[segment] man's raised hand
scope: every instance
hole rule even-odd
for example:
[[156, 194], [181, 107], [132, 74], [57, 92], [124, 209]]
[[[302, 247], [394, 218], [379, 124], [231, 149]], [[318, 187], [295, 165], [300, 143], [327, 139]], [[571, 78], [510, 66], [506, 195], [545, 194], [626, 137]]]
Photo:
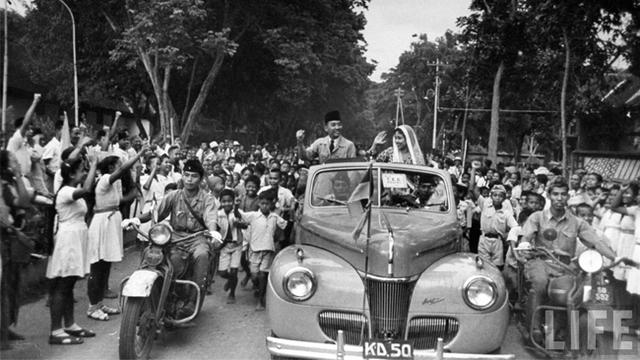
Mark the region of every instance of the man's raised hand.
[[305, 130], [298, 130], [296, 133], [296, 139], [298, 142], [302, 142], [304, 140], [305, 134]]

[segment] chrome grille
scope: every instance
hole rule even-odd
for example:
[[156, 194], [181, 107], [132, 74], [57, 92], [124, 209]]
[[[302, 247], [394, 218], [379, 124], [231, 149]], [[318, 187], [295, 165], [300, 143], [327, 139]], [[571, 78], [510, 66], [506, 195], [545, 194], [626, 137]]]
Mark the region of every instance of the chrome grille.
[[445, 345], [451, 341], [456, 335], [459, 329], [459, 323], [457, 319], [448, 317], [415, 317], [410, 320], [407, 340], [413, 340], [415, 349], [431, 349], [435, 348], [439, 337], [443, 338], [443, 342]]
[[404, 335], [412, 292], [416, 282], [395, 282], [367, 279], [369, 295], [370, 317], [373, 337], [381, 339], [402, 339]]
[[321, 328], [325, 335], [334, 340], [337, 340], [338, 330], [343, 330], [345, 338], [345, 343], [353, 345], [360, 345], [361, 331], [364, 323], [364, 337], [368, 339], [368, 328], [365, 316], [359, 313], [349, 312], [324, 311], [319, 314], [319, 323]]

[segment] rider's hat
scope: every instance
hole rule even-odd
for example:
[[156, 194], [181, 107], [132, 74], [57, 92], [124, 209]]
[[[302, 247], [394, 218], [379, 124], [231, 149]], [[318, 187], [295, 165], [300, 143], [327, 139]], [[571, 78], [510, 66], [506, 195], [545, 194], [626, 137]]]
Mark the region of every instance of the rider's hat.
[[201, 178], [204, 174], [204, 169], [200, 161], [196, 159], [191, 159], [186, 161], [183, 170], [183, 172], [194, 172], [199, 173], [199, 174]]

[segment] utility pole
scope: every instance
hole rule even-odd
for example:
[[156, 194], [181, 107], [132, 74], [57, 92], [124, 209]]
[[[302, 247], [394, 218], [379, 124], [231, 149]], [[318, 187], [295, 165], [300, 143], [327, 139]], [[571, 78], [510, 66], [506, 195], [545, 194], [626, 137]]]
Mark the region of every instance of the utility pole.
[[6, 126], [7, 118], [6, 120], [7, 102], [8, 64], [8, 23], [7, 25], [8, 17], [8, 1], [6, 0], [4, 2], [4, 51], [3, 76], [2, 99], [2, 134], [6, 146]]
[[441, 84], [440, 76], [439, 75], [440, 67], [447, 67], [451, 65], [440, 62], [439, 58], [437, 58], [435, 63], [427, 63], [426, 65], [431, 67], [435, 66], [435, 70], [436, 74], [435, 73], [434, 105], [433, 126], [432, 145], [432, 149], [436, 149], [437, 137], [437, 117], [439, 109], [439, 88]]
[[72, 25], [73, 65], [74, 77], [74, 114], [75, 126], [78, 126], [79, 120], [79, 105], [78, 86], [77, 65], [76, 42], [76, 30], [75, 19], [72, 11], [65, 1], [61, 0], [57, 0], [66, 8], [70, 16]]

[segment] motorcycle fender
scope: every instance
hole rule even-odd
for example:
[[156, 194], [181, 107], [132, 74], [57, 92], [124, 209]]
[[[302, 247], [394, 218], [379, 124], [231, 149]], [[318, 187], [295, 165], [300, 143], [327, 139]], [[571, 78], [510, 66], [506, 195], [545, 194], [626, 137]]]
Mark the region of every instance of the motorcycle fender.
[[129, 278], [125, 284], [122, 291], [122, 295], [128, 297], [146, 297], [150, 295], [153, 285], [158, 277], [159, 276], [157, 272], [148, 270], [141, 269], [134, 272]]

